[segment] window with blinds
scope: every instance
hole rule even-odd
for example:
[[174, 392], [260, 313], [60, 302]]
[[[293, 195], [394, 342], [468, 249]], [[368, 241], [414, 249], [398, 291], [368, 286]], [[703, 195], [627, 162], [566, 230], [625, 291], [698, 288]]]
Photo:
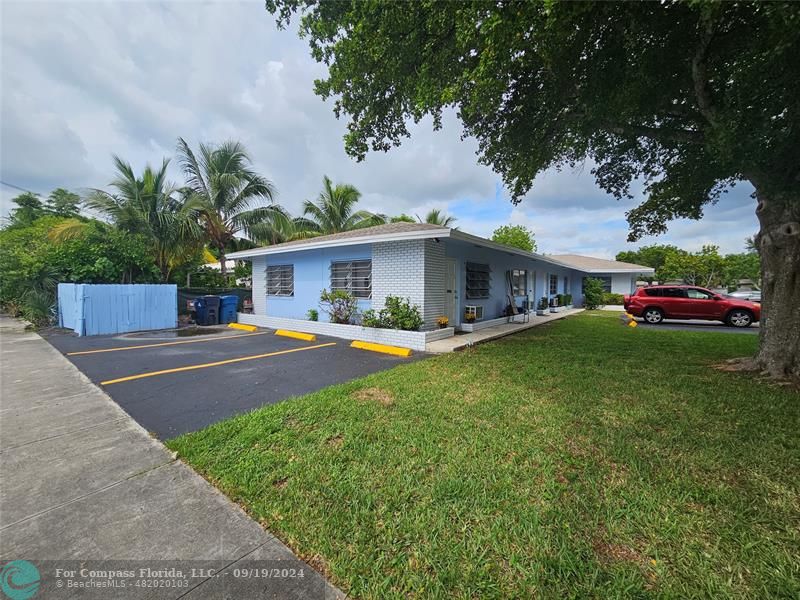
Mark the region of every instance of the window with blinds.
[[293, 265], [269, 265], [267, 268], [267, 296], [294, 296], [294, 291], [293, 285], [294, 283], [294, 269]]
[[368, 259], [362, 260], [331, 262], [331, 290], [344, 290], [357, 298], [367, 299], [371, 298], [372, 286], [372, 261]]

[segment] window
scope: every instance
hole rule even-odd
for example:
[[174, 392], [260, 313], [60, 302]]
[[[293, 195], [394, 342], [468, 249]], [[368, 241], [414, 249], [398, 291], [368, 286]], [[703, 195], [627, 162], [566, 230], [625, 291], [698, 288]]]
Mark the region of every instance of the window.
[[371, 271], [372, 261], [369, 259], [365, 260], [360, 260], [336, 262], [331, 262], [331, 290], [343, 290], [353, 295], [354, 297], [367, 299], [371, 298]]
[[[607, 293], [611, 293], [611, 276], [605, 277], [591, 277], [591, 278], [600, 280], [602, 284], [603, 291]], [[582, 283], [582, 292], [585, 291], [585, 283], [588, 277], [584, 277]]]
[[558, 276], [552, 273], [549, 277], [549, 295], [557, 295], [558, 280]]
[[662, 297], [681, 298], [685, 298], [686, 296], [685, 290], [681, 288], [662, 288]]
[[512, 295], [517, 296], [525, 296], [527, 292], [527, 270], [518, 270], [516, 269], [511, 271], [511, 277]]
[[692, 299], [712, 300], [713, 295], [706, 291], [693, 288], [689, 288], [691, 289], [686, 290], [687, 296]]
[[570, 293], [569, 292], [569, 276], [564, 276], [563, 281], [563, 292], [566, 294]]
[[491, 283], [491, 271], [489, 265], [466, 262], [466, 299], [484, 299], [489, 298]]
[[267, 267], [267, 296], [293, 296], [294, 292], [293, 288], [294, 270], [293, 265], [271, 265]]
[[647, 296], [656, 297], [661, 296], [661, 288], [645, 288], [645, 293]]

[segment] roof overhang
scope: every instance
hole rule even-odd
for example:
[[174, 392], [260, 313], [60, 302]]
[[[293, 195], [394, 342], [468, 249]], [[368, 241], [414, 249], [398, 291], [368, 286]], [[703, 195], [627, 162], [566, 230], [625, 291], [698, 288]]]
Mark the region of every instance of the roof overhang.
[[310, 250], [378, 243], [383, 242], [448, 238], [509, 254], [543, 262], [555, 266], [590, 274], [612, 273], [645, 274], [653, 274], [655, 270], [651, 268], [633, 269], [592, 269], [588, 270], [569, 265], [547, 256], [523, 250], [502, 244], [455, 229], [432, 229], [409, 232], [401, 232], [372, 235], [348, 238], [340, 238], [314, 241], [313, 237], [306, 242], [289, 245], [268, 246], [235, 252], [226, 255], [226, 259], [237, 260], [248, 259], [275, 254], [283, 254]]
[[435, 230], [431, 229], [414, 232], [404, 232], [347, 238], [343, 238], [315, 241], [311, 238], [308, 242], [285, 246], [280, 245], [263, 247], [235, 252], [225, 255], [229, 259], [248, 259], [261, 256], [335, 247], [350, 246], [384, 242], [423, 239], [445, 238], [450, 236], [452, 230]]

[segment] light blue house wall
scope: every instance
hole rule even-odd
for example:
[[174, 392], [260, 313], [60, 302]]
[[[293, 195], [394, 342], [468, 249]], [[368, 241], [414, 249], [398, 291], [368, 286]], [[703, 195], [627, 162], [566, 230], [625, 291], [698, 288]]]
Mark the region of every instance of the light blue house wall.
[[[266, 314], [270, 316], [297, 319], [306, 319], [308, 310], [315, 309], [319, 311], [319, 320], [329, 321], [328, 315], [318, 308], [321, 290], [331, 288], [330, 275], [331, 262], [372, 259], [372, 247], [369, 243], [362, 245], [348, 246], [268, 255], [265, 261], [260, 261], [253, 267], [264, 269], [270, 265], [294, 265], [294, 296], [268, 296], [264, 284], [258, 292], [254, 289], [254, 294], [261, 293], [266, 299]], [[371, 308], [371, 301], [367, 299], [359, 299], [359, 312]], [[257, 281], [254, 277], [254, 287]], [[265, 281], [261, 276], [260, 281]]]
[[58, 300], [59, 326], [74, 330], [78, 335], [96, 335], [171, 328], [177, 327], [177, 286], [173, 284], [87, 284], [59, 283], [58, 288]]
[[[503, 316], [508, 303], [508, 296], [511, 290], [506, 278], [507, 270], [522, 269], [528, 271], [527, 291], [525, 295], [515, 296], [516, 305], [521, 305], [523, 300], [529, 297], [534, 304], [542, 296], [553, 297], [549, 292], [548, 276], [552, 273], [558, 276], [557, 294], [572, 293], [576, 287], [580, 292], [580, 274], [574, 270], [511, 253], [454, 240], [446, 240], [446, 257], [456, 260], [456, 284], [458, 292], [457, 313], [462, 316], [466, 305], [482, 306], [484, 310], [484, 319], [490, 319]], [[466, 293], [466, 266], [468, 262], [483, 264], [488, 264], [491, 270], [491, 282], [489, 299], [468, 299]], [[566, 289], [564, 278], [568, 277]]]

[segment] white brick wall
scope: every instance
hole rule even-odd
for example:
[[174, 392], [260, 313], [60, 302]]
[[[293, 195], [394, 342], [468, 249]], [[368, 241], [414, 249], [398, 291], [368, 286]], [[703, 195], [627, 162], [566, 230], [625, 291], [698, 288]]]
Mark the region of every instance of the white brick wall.
[[436, 327], [436, 319], [444, 314], [444, 302], [445, 257], [444, 244], [432, 240], [407, 240], [401, 241], [377, 243], [373, 245], [372, 282], [373, 287], [372, 291], [373, 307], [378, 310], [384, 306], [385, 298], [390, 295], [409, 298], [411, 303], [419, 306], [424, 322], [423, 328], [431, 329]]
[[256, 314], [266, 314], [266, 256], [252, 257], [252, 290], [253, 312]]
[[424, 292], [423, 317], [426, 329], [436, 327], [436, 319], [445, 315], [445, 293], [446, 261], [444, 243], [429, 239], [424, 241]]

